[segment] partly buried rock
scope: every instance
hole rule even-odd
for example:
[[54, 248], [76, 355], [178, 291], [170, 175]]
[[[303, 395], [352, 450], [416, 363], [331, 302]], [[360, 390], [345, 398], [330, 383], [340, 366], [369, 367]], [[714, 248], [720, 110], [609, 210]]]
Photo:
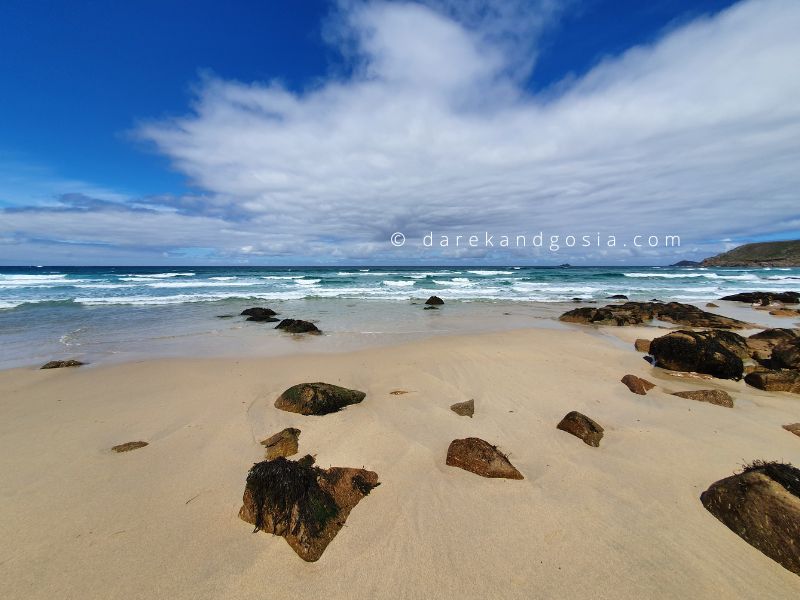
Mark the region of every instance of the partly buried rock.
[[706, 307], [711, 308], [717, 308], [720, 306], [712, 302], [708, 302], [710, 303], [706, 303]]
[[275, 401], [275, 407], [282, 410], [308, 415], [323, 415], [336, 412], [349, 405], [359, 403], [365, 398], [366, 394], [360, 391], [320, 382], [298, 384], [284, 391]]
[[796, 339], [800, 339], [800, 329], [782, 328], [770, 328], [749, 336], [746, 341], [747, 346], [752, 356], [762, 355], [768, 359], [771, 355], [772, 351], [774, 347], [788, 341]]
[[795, 304], [800, 303], [800, 293], [791, 291], [785, 292], [748, 292], [740, 293], [723, 297], [722, 300], [744, 302], [753, 304], [757, 303], [765, 306], [774, 301], [780, 302], [786, 304]]
[[290, 333], [322, 333], [313, 323], [304, 320], [284, 319], [276, 326], [276, 329], [281, 329]]
[[583, 440], [586, 444], [594, 447], [598, 447], [604, 431], [603, 427], [588, 417], [576, 411], [572, 411], [565, 416], [557, 426], [558, 429], [569, 433]]
[[275, 322], [279, 320], [273, 317], [277, 314], [274, 310], [268, 308], [254, 307], [242, 311], [241, 315], [248, 317], [247, 321], [268, 322]]
[[474, 414], [474, 399], [471, 399], [468, 401], [452, 404], [450, 407], [451, 410], [460, 416], [467, 416], [472, 418]]
[[426, 306], [425, 305], [424, 310], [438, 310], [438, 306], [434, 306], [430, 305], [432, 306]]
[[796, 317], [800, 316], [800, 310], [794, 309], [781, 308], [777, 308], [769, 311], [770, 315], [778, 317]]
[[59, 368], [78, 367], [86, 364], [77, 360], [57, 360], [48, 362], [39, 368], [42, 369], [52, 369]]
[[727, 331], [692, 331], [680, 330], [652, 340], [649, 353], [655, 358], [655, 366], [671, 370], [705, 373], [718, 378], [738, 380], [742, 378], [744, 367], [742, 358], [748, 356], [748, 349], [745, 339], [734, 333]]
[[728, 393], [723, 390], [713, 389], [700, 390], [686, 391], [672, 393], [672, 395], [685, 398], [731, 408], [734, 406], [733, 399]]
[[425, 302], [426, 305], [443, 305], [444, 301], [439, 297], [434, 295], [434, 296], [429, 297]]
[[448, 448], [446, 464], [450, 466], [454, 466], [487, 478], [504, 478], [520, 480], [525, 477], [511, 464], [506, 455], [499, 451], [498, 448], [479, 438], [469, 438], [453, 440]]
[[142, 448], [149, 445], [148, 442], [140, 441], [132, 441], [134, 442], [129, 442], [112, 447], [111, 450], [118, 453], [128, 452], [133, 450]]
[[800, 370], [800, 338], [793, 338], [795, 339], [785, 341], [774, 347], [771, 356], [771, 366], [781, 369], [783, 368]]
[[734, 328], [747, 328], [749, 324], [738, 320], [705, 311], [693, 305], [674, 302], [667, 303], [653, 302], [626, 302], [618, 305], [609, 305], [602, 307], [584, 307], [573, 309], [561, 315], [560, 320], [568, 322], [618, 326], [646, 324], [654, 319], [694, 327], [712, 327], [729, 329]]
[[607, 299], [627, 300], [628, 298], [626, 295], [622, 294], [615, 294], [607, 297]]
[[265, 457], [268, 461], [278, 457], [289, 457], [297, 454], [299, 447], [299, 438], [301, 431], [295, 428], [287, 428], [260, 442], [266, 448]]
[[621, 380], [629, 389], [632, 392], [641, 395], [646, 395], [647, 391], [655, 387], [655, 384], [631, 374], [626, 374]]
[[745, 382], [749, 385], [762, 390], [769, 391], [780, 391], [800, 394], [800, 371], [789, 369], [784, 369], [780, 370], [759, 370], [751, 372], [745, 376]]
[[352, 509], [379, 484], [377, 473], [363, 469], [332, 467], [326, 470], [313, 466], [313, 458], [309, 457], [297, 462], [280, 457], [254, 464], [248, 473], [242, 506], [239, 512], [240, 519], [255, 526], [254, 532], [263, 531], [284, 537], [293, 550], [304, 560], [310, 562], [318, 560], [332, 540], [342, 528]]
[[748, 543], [792, 572], [800, 576], [800, 470], [788, 464], [757, 462], [744, 468], [742, 473], [717, 481], [701, 494], [700, 499], [705, 508], [732, 531]]
[[635, 349], [640, 352], [647, 354], [649, 354], [650, 345], [651, 341], [647, 339], [640, 338], [635, 340]]
[[800, 423], [792, 423], [794, 424], [789, 424], [783, 425], [783, 428], [788, 431], [798, 436], [800, 436]]

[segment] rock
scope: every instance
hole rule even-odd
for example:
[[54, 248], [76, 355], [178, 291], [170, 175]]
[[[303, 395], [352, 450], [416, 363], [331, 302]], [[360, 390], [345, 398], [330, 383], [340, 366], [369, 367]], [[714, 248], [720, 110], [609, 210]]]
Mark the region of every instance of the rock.
[[761, 304], [765, 306], [774, 301], [781, 302], [785, 304], [796, 304], [800, 303], [800, 293], [791, 291], [785, 292], [745, 292], [727, 296], [720, 299], [725, 300], [743, 302], [754, 304], [755, 303]]
[[788, 431], [798, 436], [800, 436], [800, 423], [792, 423], [794, 424], [789, 424], [783, 425], [783, 428]]
[[450, 406], [450, 409], [457, 414], [461, 416], [467, 416], [472, 418], [474, 413], [474, 399], [469, 399], [471, 400], [454, 404]]
[[239, 518], [255, 526], [254, 532], [261, 531], [284, 537], [292, 549], [305, 561], [313, 562], [320, 558], [329, 544], [343, 527], [352, 509], [379, 484], [377, 473], [363, 469], [335, 467], [324, 470], [313, 466], [313, 458], [309, 457], [295, 462], [282, 457], [254, 464], [248, 474]]
[[448, 449], [446, 461], [447, 465], [460, 468], [487, 478], [504, 478], [520, 480], [524, 478], [522, 474], [511, 464], [506, 455], [499, 451], [496, 447], [481, 439], [473, 437], [453, 440]]
[[728, 331], [692, 331], [680, 330], [652, 340], [649, 353], [655, 358], [655, 366], [672, 370], [705, 373], [718, 378], [738, 380], [742, 378], [744, 367], [742, 356], [749, 356], [745, 338]]
[[438, 306], [426, 306], [425, 305], [424, 310], [438, 310]]
[[443, 305], [444, 301], [439, 297], [434, 295], [428, 298], [425, 303], [427, 305]]
[[762, 390], [769, 391], [780, 391], [800, 394], [800, 372], [795, 370], [787, 369], [781, 370], [757, 370], [745, 376], [745, 382], [749, 385]]
[[710, 302], [706, 304], [706, 307], [711, 308], [717, 308], [720, 306], [712, 302]]
[[77, 360], [56, 360], [45, 363], [40, 369], [52, 369], [61, 368], [78, 367], [86, 364]]
[[232, 318], [237, 315], [231, 314], [224, 314], [220, 315], [216, 315], [216, 318], [221, 319], [228, 319]]
[[560, 320], [568, 322], [618, 326], [646, 324], [655, 319], [692, 327], [709, 327], [731, 329], [750, 327], [750, 324], [734, 319], [705, 311], [693, 305], [672, 302], [668, 303], [648, 302], [627, 302], [617, 305], [609, 305], [602, 307], [582, 307], [571, 310], [561, 315]]
[[771, 328], [750, 336], [745, 340], [750, 351], [750, 355], [758, 361], [767, 366], [771, 358], [773, 349], [777, 346], [785, 342], [800, 338], [800, 330], [796, 329], [780, 328]]
[[774, 347], [771, 356], [771, 366], [779, 369], [784, 368], [800, 370], [800, 338], [793, 338], [795, 339], [785, 341]]
[[273, 317], [277, 314], [274, 310], [268, 308], [255, 307], [244, 310], [241, 314], [243, 316], [248, 316], [247, 321], [266, 322], [274, 322], [279, 320]]
[[558, 429], [569, 433], [583, 440], [586, 444], [597, 448], [603, 436], [604, 429], [597, 423], [588, 417], [576, 411], [572, 411], [565, 416], [557, 426]]
[[287, 428], [260, 442], [266, 449], [265, 456], [266, 460], [271, 460], [278, 457], [289, 457], [298, 454], [300, 430], [295, 428]]
[[620, 381], [625, 384], [631, 392], [641, 395], [646, 395], [647, 391], [655, 387], [655, 384], [631, 374], [626, 374]]
[[409, 393], [408, 391], [399, 389], [397, 390], [390, 391], [390, 394], [393, 395], [404, 395]]
[[112, 447], [111, 450], [118, 453], [121, 453], [130, 451], [148, 446], [148, 442], [140, 441], [132, 441], [134, 442], [129, 442]]
[[291, 319], [283, 319], [276, 327], [276, 329], [281, 329], [290, 333], [322, 333], [314, 324], [307, 321]]
[[720, 521], [749, 544], [794, 573], [800, 575], [800, 471], [789, 464], [758, 462], [745, 468], [743, 472], [713, 483], [700, 497], [703, 506]]
[[615, 294], [607, 297], [606, 299], [617, 299], [626, 300], [629, 298], [625, 295], [621, 294]]
[[640, 338], [635, 340], [635, 348], [637, 351], [649, 354], [650, 345], [651, 341], [647, 339]]
[[708, 389], [704, 390], [699, 390], [676, 392], [671, 395], [680, 397], [731, 408], [734, 406], [733, 399], [728, 393], [722, 390], [714, 389]]
[[800, 316], [800, 311], [795, 309], [779, 308], [778, 309], [770, 310], [769, 313], [770, 315], [778, 317], [796, 317]]
[[349, 405], [359, 403], [365, 398], [366, 394], [360, 391], [320, 382], [304, 383], [293, 386], [282, 393], [275, 401], [275, 407], [282, 410], [308, 415], [323, 415], [336, 412]]

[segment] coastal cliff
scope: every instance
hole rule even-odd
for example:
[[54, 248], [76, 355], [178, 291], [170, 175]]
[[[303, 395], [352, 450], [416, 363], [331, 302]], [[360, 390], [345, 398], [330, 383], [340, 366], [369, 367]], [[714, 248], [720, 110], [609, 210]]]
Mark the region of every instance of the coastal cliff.
[[739, 267], [743, 266], [762, 267], [800, 267], [800, 240], [754, 243], [746, 244], [702, 261], [700, 265], [710, 267]]

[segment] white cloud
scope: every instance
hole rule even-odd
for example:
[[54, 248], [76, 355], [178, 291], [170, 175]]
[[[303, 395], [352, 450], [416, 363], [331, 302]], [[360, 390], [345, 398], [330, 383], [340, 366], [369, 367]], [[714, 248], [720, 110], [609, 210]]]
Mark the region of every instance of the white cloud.
[[[152, 239], [134, 235], [119, 224], [97, 223], [135, 243], [169, 246], [173, 231], [181, 232], [180, 244], [220, 247], [223, 254], [317, 256], [321, 259], [442, 260], [412, 242], [427, 232], [563, 233], [680, 234], [686, 253], [706, 255], [724, 247], [722, 240], [800, 230], [800, 75], [800, 4], [789, 0], [751, 0], [676, 29], [652, 45], [606, 60], [584, 76], [535, 95], [524, 89], [522, 76], [535, 66], [535, 39], [556, 12], [549, 1], [523, 14], [516, 4], [491, 4], [493, 11], [476, 10], [477, 2], [433, 1], [429, 4], [347, 3], [331, 38], [346, 47], [355, 67], [349, 76], [335, 78], [299, 94], [272, 82], [244, 83], [206, 77], [189, 115], [145, 124], [138, 131], [208, 195], [202, 202], [216, 211], [211, 217], [174, 213], [154, 215]], [[586, 262], [625, 260], [653, 263], [664, 252], [586, 252]], [[402, 250], [391, 247], [389, 234], [403, 230], [410, 241]], [[461, 252], [467, 262], [487, 253]], [[227, 223], [225, 213], [238, 216]]]

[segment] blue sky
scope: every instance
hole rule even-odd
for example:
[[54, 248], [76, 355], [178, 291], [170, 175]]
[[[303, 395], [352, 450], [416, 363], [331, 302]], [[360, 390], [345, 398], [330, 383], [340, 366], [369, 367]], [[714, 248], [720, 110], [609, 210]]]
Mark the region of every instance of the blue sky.
[[[8, 0], [0, 4], [0, 263], [94, 264], [444, 262], [521, 262], [656, 263], [711, 254], [741, 240], [793, 236], [800, 227], [794, 170], [799, 172], [796, 105], [798, 45], [788, 35], [800, 12], [792, 1], [555, 1], [295, 2], [29, 2]], [[507, 255], [495, 250], [427, 250], [412, 242], [426, 233], [538, 233], [557, 234], [681, 234], [681, 250], [580, 251], [558, 255]], [[398, 250], [387, 242], [392, 231], [405, 231], [410, 243]], [[773, 210], [769, 220], [761, 210], [746, 214], [754, 201]]]

